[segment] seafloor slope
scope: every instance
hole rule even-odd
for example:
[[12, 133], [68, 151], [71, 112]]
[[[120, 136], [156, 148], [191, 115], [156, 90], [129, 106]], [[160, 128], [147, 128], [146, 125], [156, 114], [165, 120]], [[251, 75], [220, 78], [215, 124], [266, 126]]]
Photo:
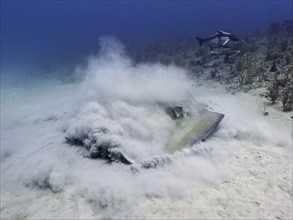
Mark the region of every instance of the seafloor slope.
[[[196, 89], [200, 94], [199, 99], [209, 104], [214, 110], [224, 112], [227, 117], [223, 127], [230, 125], [230, 129], [225, 129], [219, 130], [217, 136], [228, 138], [233, 143], [234, 153], [230, 154], [226, 161], [227, 168], [230, 174], [230, 177], [218, 184], [211, 186], [204, 186], [188, 189], [185, 195], [181, 199], [175, 198], [154, 199], [148, 200], [146, 203], [153, 207], [147, 218], [157, 218], [175, 219], [179, 218], [220, 219], [292, 219], [292, 201], [293, 197], [292, 186], [292, 119], [290, 119], [291, 114], [282, 112], [273, 107], [268, 109], [270, 117], [261, 116], [262, 112], [261, 107], [265, 99], [245, 93], [237, 93], [236, 95], [226, 94], [224, 86], [213, 82], [196, 82], [195, 84]], [[285, 148], [278, 146], [281, 139], [287, 135], [291, 136]]]
[[[122, 165], [116, 164], [111, 165], [104, 162], [83, 157], [84, 151], [79, 147], [72, 147], [64, 142], [64, 131], [69, 121], [77, 114], [79, 102], [75, 97], [82, 97], [81, 90], [82, 84], [59, 84], [53, 81], [41, 86], [26, 88], [3, 88], [0, 94], [7, 98], [1, 100], [1, 218], [38, 219], [45, 218], [49, 219], [74, 218], [86, 219], [109, 218], [179, 218], [223, 219], [232, 218], [271, 218], [292, 219], [292, 120], [289, 113], [285, 113], [269, 108], [269, 116], [265, 117], [260, 109], [264, 99], [245, 93], [227, 94], [221, 86], [215, 83], [195, 82], [192, 92], [196, 99], [214, 111], [223, 112], [226, 116], [216, 134], [206, 142], [195, 146], [194, 152], [187, 151], [175, 154], [173, 163], [169, 166], [137, 173]], [[135, 142], [144, 145], [146, 135]], [[137, 126], [143, 134], [147, 133], [146, 127]], [[157, 119], [157, 115], [150, 114], [148, 120]], [[137, 113], [138, 109], [131, 105], [131, 112]], [[88, 108], [86, 114], [92, 114], [92, 109]], [[124, 108], [124, 114], [129, 114], [128, 108]], [[145, 119], [135, 118], [138, 122]], [[134, 116], [128, 115], [129, 120]]]

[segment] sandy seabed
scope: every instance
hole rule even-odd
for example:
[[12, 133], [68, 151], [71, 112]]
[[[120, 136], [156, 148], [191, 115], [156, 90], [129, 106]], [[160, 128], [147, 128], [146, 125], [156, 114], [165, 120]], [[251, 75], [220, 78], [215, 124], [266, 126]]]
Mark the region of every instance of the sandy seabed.
[[[234, 95], [227, 93], [222, 85], [214, 82], [194, 81], [192, 92], [197, 101], [201, 102], [211, 110], [224, 113], [225, 117], [216, 134], [201, 146], [209, 146], [212, 152], [205, 157], [213, 157], [212, 161], [199, 161], [197, 157], [183, 162], [184, 158], [180, 157], [173, 167], [155, 171], [147, 171], [132, 180], [132, 175], [117, 165], [112, 167], [99, 161], [93, 161], [82, 157], [79, 149], [66, 146], [62, 134], [63, 122], [71, 119], [65, 111], [75, 103], [70, 99], [77, 96], [81, 84], [61, 84], [56, 82], [30, 90], [2, 88], [1, 117], [1, 219], [68, 219], [135, 218], [158, 219], [292, 219], [292, 124], [291, 113], [280, 112], [273, 107], [268, 107], [269, 116], [263, 116], [260, 107], [265, 100], [255, 95], [240, 92]], [[47, 181], [51, 189], [46, 188], [43, 183]], [[94, 175], [101, 176], [94, 179]]]
[[[226, 163], [232, 178], [220, 182], [211, 187], [200, 187], [188, 190], [185, 197], [181, 199], [154, 199], [150, 202], [155, 209], [146, 218], [171, 219], [268, 219], [292, 219], [293, 196], [292, 179], [292, 143], [285, 149], [270, 144], [261, 146], [242, 140], [239, 146], [237, 152], [227, 159]], [[264, 99], [247, 93], [239, 93], [235, 95], [227, 94], [223, 85], [213, 82], [195, 82], [195, 86], [201, 91], [201, 99], [208, 99], [215, 109], [221, 112], [225, 112], [228, 118], [230, 114], [237, 118], [256, 119], [261, 113], [261, 107], [263, 103], [268, 102]], [[292, 135], [292, 119], [290, 119], [290, 113], [281, 112], [273, 107], [268, 109], [270, 116], [263, 118], [276, 126], [280, 128]], [[274, 136], [274, 133], [268, 133], [268, 135]], [[254, 121], [257, 127], [258, 121]], [[268, 132], [265, 127], [263, 129]]]

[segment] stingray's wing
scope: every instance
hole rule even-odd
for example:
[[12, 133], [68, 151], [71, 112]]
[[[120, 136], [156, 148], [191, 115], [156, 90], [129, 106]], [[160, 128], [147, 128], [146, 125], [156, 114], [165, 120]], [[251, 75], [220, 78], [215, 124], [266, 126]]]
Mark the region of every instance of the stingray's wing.
[[173, 134], [169, 140], [166, 150], [168, 153], [172, 153], [176, 151], [200, 142], [204, 140], [215, 131], [218, 125], [222, 121], [224, 114], [209, 111], [205, 110], [207, 111], [202, 111], [199, 115], [191, 119], [186, 123], [179, 124], [175, 130]]

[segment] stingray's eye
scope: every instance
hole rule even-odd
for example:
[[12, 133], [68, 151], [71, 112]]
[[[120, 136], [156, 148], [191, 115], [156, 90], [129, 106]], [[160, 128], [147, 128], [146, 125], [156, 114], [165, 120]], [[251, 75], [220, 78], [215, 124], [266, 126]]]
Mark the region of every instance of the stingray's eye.
[[174, 107], [170, 107], [166, 110], [167, 114], [169, 114], [172, 118], [172, 119], [176, 120], [174, 119], [179, 119], [184, 117], [184, 113], [183, 108], [182, 106], [172, 106]]

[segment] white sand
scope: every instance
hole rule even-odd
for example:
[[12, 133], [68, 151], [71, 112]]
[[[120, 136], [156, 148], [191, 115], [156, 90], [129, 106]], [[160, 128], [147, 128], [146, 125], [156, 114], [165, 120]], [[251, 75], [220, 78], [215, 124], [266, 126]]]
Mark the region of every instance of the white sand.
[[[179, 154], [175, 156], [173, 165], [162, 169], [144, 171], [135, 175], [119, 165], [108, 165], [100, 161], [83, 158], [80, 148], [70, 147], [64, 143], [63, 128], [77, 106], [73, 98], [79, 93], [80, 85], [63, 85], [54, 83], [45, 87], [40, 86], [31, 90], [6, 90], [5, 99], [1, 101], [1, 148], [1, 218], [34, 219], [71, 219], [75, 218], [86, 219], [117, 218], [196, 219], [225, 219], [229, 218], [244, 219], [292, 219], [292, 123], [291, 114], [278, 111], [273, 107], [268, 108], [269, 116], [263, 116], [259, 108], [265, 100], [255, 95], [240, 93], [235, 95], [227, 94], [222, 86], [213, 82], [205, 82], [203, 87], [194, 82], [194, 95], [197, 100], [207, 105], [210, 110], [226, 113], [218, 131], [207, 141], [195, 147], [206, 152], [199, 156], [186, 156]], [[44, 189], [47, 183], [52, 189]]]
[[[286, 149], [274, 146], [256, 146], [246, 141], [242, 141], [238, 152], [227, 160], [227, 165], [231, 172], [231, 178], [211, 187], [200, 187], [189, 189], [184, 197], [180, 199], [177, 198], [153, 199], [147, 203], [153, 208], [146, 218], [165, 219], [270, 219], [292, 219], [292, 201], [293, 197], [292, 186], [292, 148]], [[232, 97], [228, 94], [224, 95], [224, 89], [218, 83], [210, 83], [202, 88], [207, 97], [212, 96], [212, 101], [216, 100], [218, 95], [226, 100], [226, 102], [214, 102], [215, 108], [224, 110], [223, 106], [230, 102], [231, 109], [227, 109], [226, 118], [229, 117], [229, 112], [232, 111], [240, 118], [254, 117], [262, 113], [257, 107], [263, 100], [260, 98], [247, 94], [240, 93]], [[292, 119], [290, 119], [290, 113], [285, 113], [274, 110], [274, 108], [269, 108], [270, 116], [263, 118], [273, 123], [288, 132], [292, 132]], [[268, 134], [274, 137], [274, 133]]]

